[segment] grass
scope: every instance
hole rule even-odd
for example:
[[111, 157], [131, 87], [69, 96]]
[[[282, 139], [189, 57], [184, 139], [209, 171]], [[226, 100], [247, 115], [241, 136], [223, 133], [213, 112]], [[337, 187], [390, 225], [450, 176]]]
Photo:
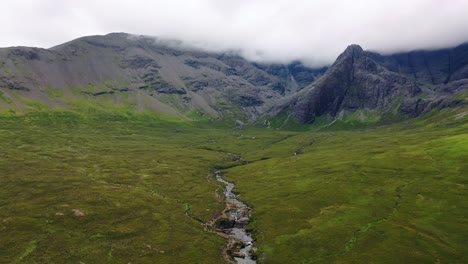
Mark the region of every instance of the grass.
[[[468, 230], [466, 196], [468, 154], [467, 116], [456, 115], [467, 110], [435, 112], [421, 119], [380, 127], [341, 130], [343, 126], [307, 129], [288, 123], [295, 131], [278, 130], [274, 128], [256, 127], [233, 129], [231, 124], [215, 122], [201, 118], [197, 123], [186, 119], [130, 111], [126, 108], [98, 109], [85, 105], [75, 111], [41, 109], [16, 115], [7, 112], [0, 115], [0, 263], [222, 263], [220, 251], [224, 244], [223, 239], [205, 231], [199, 221], [207, 221], [225, 206], [215, 198], [222, 193], [222, 186], [207, 174], [211, 170], [224, 168], [226, 179], [235, 182], [241, 199], [253, 207], [253, 223], [248, 227], [253, 229], [263, 263], [406, 263], [425, 262], [462, 263], [468, 261], [465, 255]], [[242, 154], [240, 161], [225, 152]], [[76, 217], [74, 209], [86, 215]]]
[[[195, 259], [204, 260], [200, 263], [218, 263], [221, 259], [218, 253], [223, 244], [222, 239], [205, 232], [199, 223], [184, 215], [185, 205], [190, 204], [192, 208], [190, 212], [194, 217], [206, 220], [223, 206], [214, 198], [214, 191], [218, 186], [205, 181], [210, 164], [220, 159], [219, 154], [199, 149], [185, 149], [185, 145], [191, 144], [186, 132], [174, 133], [174, 129], [194, 129], [189, 125], [154, 120], [147, 126], [144, 118], [131, 122], [121, 117], [83, 116], [65, 112], [61, 113], [36, 113], [18, 117], [1, 117], [0, 182], [2, 186], [0, 212], [1, 225], [0, 262], [37, 263], [53, 262], [58, 263], [78, 262], [91, 263], [126, 263], [130, 262], [151, 263], [155, 260], [161, 263], [173, 262], [190, 263]], [[87, 216], [77, 218], [73, 213], [73, 208], [83, 211]]]
[[[270, 149], [244, 155], [254, 157], [264, 155], [271, 158], [229, 169], [225, 175], [228, 180], [235, 181], [242, 198], [254, 207], [255, 221], [252, 225], [265, 263], [423, 263], [430, 262], [453, 263], [466, 263], [467, 227], [466, 185], [468, 173], [468, 125], [465, 119], [455, 119], [455, 113], [440, 113], [438, 117], [439, 123], [412, 120], [406, 123], [370, 129], [303, 133], [273, 145]], [[299, 144], [304, 146], [300, 155], [291, 155]], [[445, 115], [452, 118], [444, 119]]]
[[46, 91], [47, 91], [47, 94], [51, 99], [64, 98], [64, 93], [63, 89], [51, 87], [48, 87]]
[[0, 91], [0, 100], [1, 100], [8, 104], [12, 104], [13, 102], [11, 99], [7, 98], [1, 90]]

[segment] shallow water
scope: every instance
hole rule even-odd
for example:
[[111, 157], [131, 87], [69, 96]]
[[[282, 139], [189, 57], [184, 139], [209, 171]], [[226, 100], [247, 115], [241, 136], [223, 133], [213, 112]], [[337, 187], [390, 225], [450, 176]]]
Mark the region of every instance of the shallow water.
[[256, 264], [256, 261], [252, 259], [250, 252], [253, 247], [253, 240], [250, 234], [247, 233], [244, 227], [247, 225], [250, 220], [249, 217], [249, 211], [252, 209], [242, 202], [237, 199], [237, 195], [232, 192], [235, 186], [234, 184], [229, 182], [225, 180], [221, 177], [221, 172], [217, 170], [216, 175], [216, 179], [226, 185], [224, 192], [226, 198], [226, 202], [232, 205], [233, 209], [228, 213], [229, 219], [235, 221], [235, 227], [230, 230], [230, 236], [244, 243], [244, 245], [239, 252], [245, 256], [243, 258], [237, 257], [235, 259], [238, 264]]

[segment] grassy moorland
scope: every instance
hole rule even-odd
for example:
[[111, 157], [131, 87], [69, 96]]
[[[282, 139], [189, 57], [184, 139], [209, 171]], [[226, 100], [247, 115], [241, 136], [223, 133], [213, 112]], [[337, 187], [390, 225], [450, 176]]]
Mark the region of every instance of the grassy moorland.
[[251, 225], [266, 263], [468, 263], [467, 251], [468, 239], [468, 208], [466, 191], [468, 180], [468, 128], [466, 108], [463, 114], [449, 110], [422, 119], [369, 129], [304, 133], [294, 136], [260, 151], [246, 152], [245, 156], [259, 161], [229, 169], [224, 178], [236, 182], [240, 196], [254, 208], [255, 222]]
[[[225, 206], [219, 199], [222, 186], [207, 175], [210, 170], [224, 168], [226, 179], [235, 182], [241, 199], [253, 207], [254, 222], [250, 226], [257, 240], [260, 255], [265, 263], [404, 263], [425, 262], [460, 263], [468, 261], [465, 254], [468, 234], [466, 194], [468, 163], [468, 129], [466, 109], [450, 110], [425, 118], [392, 125], [365, 129], [308, 131], [299, 132], [262, 128], [233, 129], [226, 125], [155, 116], [150, 114], [124, 112], [45, 110], [36, 112], [0, 115], [0, 263], [222, 263], [220, 251], [224, 243], [223, 239], [205, 231], [199, 221], [205, 222]], [[241, 154], [243, 159], [239, 161], [224, 152]]]
[[[182, 129], [184, 124], [154, 120], [132, 120], [116, 116], [84, 116], [66, 112], [60, 113], [34, 113], [19, 117], [1, 117], [0, 180], [0, 230], [2, 238], [0, 244], [0, 263], [102, 263], [155, 262], [166, 263], [176, 259], [187, 262], [193, 259], [200, 259], [199, 263], [219, 263], [218, 251], [224, 241], [204, 231], [197, 222], [184, 215], [185, 210], [190, 208], [194, 216], [205, 219], [222, 206], [214, 198], [215, 186], [206, 182], [208, 166], [219, 158], [215, 153], [184, 147], [192, 143], [184, 131], [173, 133], [175, 128]], [[73, 209], [81, 211], [85, 216], [75, 216]]]
[[[236, 146], [258, 144], [263, 142], [251, 140], [252, 136], [242, 136], [240, 132], [215, 128], [198, 127], [192, 122], [170, 118], [160, 118], [144, 114], [79, 113], [67, 111], [51, 111], [46, 112], [34, 112], [23, 115], [4, 115], [0, 117], [0, 249], [0, 263], [105, 263], [221, 263], [222, 259], [219, 253], [224, 244], [223, 239], [204, 231], [202, 225], [192, 218], [206, 221], [225, 206], [216, 198], [222, 193], [221, 186], [207, 177], [209, 170], [219, 164], [230, 163], [229, 156], [209, 148], [221, 140]], [[278, 134], [266, 136], [265, 140], [275, 141], [282, 136]], [[76, 209], [86, 215], [75, 216]], [[186, 210], [191, 217], [185, 215]]]

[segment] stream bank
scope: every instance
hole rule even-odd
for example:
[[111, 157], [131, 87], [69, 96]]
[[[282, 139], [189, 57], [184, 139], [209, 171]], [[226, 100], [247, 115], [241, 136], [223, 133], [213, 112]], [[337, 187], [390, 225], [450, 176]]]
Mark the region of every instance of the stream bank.
[[233, 257], [237, 264], [256, 264], [256, 257], [255, 253], [256, 249], [253, 244], [254, 241], [251, 236], [246, 230], [245, 227], [250, 223], [250, 214], [251, 208], [241, 201], [237, 199], [237, 195], [233, 191], [235, 184], [227, 181], [222, 178], [222, 171], [216, 171], [215, 174], [216, 180], [224, 184], [225, 186], [224, 193], [226, 204], [226, 208], [223, 214], [215, 219], [214, 220], [214, 224], [217, 228], [221, 229], [224, 234], [228, 235], [227, 240], [228, 240], [225, 252]]

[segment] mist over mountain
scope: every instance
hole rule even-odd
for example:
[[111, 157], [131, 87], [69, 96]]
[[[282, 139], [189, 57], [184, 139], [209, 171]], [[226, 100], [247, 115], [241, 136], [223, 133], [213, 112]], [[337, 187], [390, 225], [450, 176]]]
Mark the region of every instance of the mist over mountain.
[[177, 264], [392, 263], [467, 263], [468, 213], [466, 189], [468, 170], [468, 0], [236, 0], [93, 0], [71, 1], [47, 0], [3, 0], [0, 23], [0, 263], [173, 263]]
[[[4, 93], [15, 104], [8, 104], [4, 107], [28, 107], [9, 92], [18, 91], [28, 98], [41, 101], [51, 106], [58, 105], [67, 105], [67, 100], [88, 101], [92, 97], [99, 104], [104, 97], [113, 100], [115, 104], [130, 104], [134, 109], [151, 110], [167, 114], [186, 114], [191, 111], [200, 111], [213, 117], [235, 116], [249, 119], [263, 114], [285, 96], [296, 92], [308, 85], [324, 73], [326, 68], [311, 69], [298, 62], [285, 65], [273, 64], [269, 65], [252, 63], [235, 54], [225, 53], [209, 53], [198, 50], [175, 45], [174, 41], [156, 41], [151, 37], [138, 36], [121, 33], [116, 33], [103, 36], [83, 37], [49, 49], [27, 48], [9, 48], [0, 50], [1, 66], [3, 70], [0, 74], [0, 87], [6, 89]], [[58, 98], [50, 98], [51, 91], [59, 90], [62, 96]]]
[[47, 49], [19, 47], [0, 49], [0, 87], [6, 100], [0, 101], [2, 109], [22, 109], [35, 108], [29, 101], [36, 101], [51, 107], [73, 108], [78, 105], [87, 104], [104, 107], [108, 104], [144, 111], [155, 111], [160, 113], [190, 118], [193, 114], [221, 120], [240, 120], [247, 122], [291, 117], [302, 123], [313, 123], [318, 116], [330, 121], [356, 116], [363, 122], [421, 115], [437, 107], [443, 108], [467, 103], [458, 96], [468, 89], [468, 45], [464, 44], [454, 48], [431, 51], [418, 51], [388, 55], [365, 51], [358, 45], [349, 45], [330, 67], [311, 68], [298, 61], [287, 64], [253, 63], [234, 53], [208, 52], [185, 45], [180, 41], [119, 33], [104, 35], [84, 37]]
[[328, 0], [310, 1], [300, 0], [291, 2], [282, 0], [267, 1], [263, 0], [246, 1], [205, 0], [199, 1], [190, 0], [160, 1], [96, 1], [86, 0], [72, 3], [55, 0], [43, 0], [39, 1], [7, 1], [0, 22], [5, 26], [0, 29], [0, 47], [23, 45], [47, 48], [83, 36], [97, 34], [101, 35], [111, 32], [126, 32], [169, 39], [176, 39], [205, 51], [216, 52], [234, 51], [250, 61], [287, 64], [297, 59], [312, 67], [320, 67], [332, 64], [336, 58], [348, 45], [355, 43], [373, 51], [384, 54], [413, 51], [419, 49], [436, 49], [452, 47], [468, 41], [467, 23], [468, 2], [460, 0], [454, 0], [449, 2], [418, 0], [407, 1], [401, 0], [365, 1]]
[[464, 44], [452, 49], [445, 49], [433, 51], [420, 51], [390, 55], [386, 56], [371, 52], [367, 52], [357, 45], [351, 45], [340, 55], [323, 77], [306, 89], [300, 92], [287, 106], [296, 118], [305, 123], [312, 123], [316, 117], [326, 115], [335, 119], [358, 112], [362, 120], [369, 118], [391, 114], [416, 116], [428, 112], [437, 107], [443, 108], [463, 103], [463, 100], [454, 99], [453, 95], [468, 90], [468, 44]]

